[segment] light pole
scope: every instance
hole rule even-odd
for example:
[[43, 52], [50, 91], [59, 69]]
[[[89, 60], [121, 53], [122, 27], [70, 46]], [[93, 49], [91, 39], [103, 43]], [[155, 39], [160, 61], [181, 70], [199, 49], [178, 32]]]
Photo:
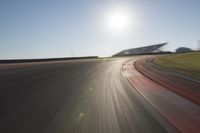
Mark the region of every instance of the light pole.
[[200, 40], [198, 40], [197, 43], [198, 47], [198, 51], [200, 51]]

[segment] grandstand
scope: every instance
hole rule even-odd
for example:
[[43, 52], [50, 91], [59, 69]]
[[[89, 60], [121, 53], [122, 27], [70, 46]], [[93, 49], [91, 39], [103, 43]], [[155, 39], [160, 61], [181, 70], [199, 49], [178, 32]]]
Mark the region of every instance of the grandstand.
[[136, 48], [124, 50], [112, 56], [125, 56], [132, 55], [147, 54], [156, 53], [160, 52], [158, 53], [163, 52], [159, 49], [168, 43], [161, 43], [163, 44], [151, 45], [152, 46], [147, 46]]

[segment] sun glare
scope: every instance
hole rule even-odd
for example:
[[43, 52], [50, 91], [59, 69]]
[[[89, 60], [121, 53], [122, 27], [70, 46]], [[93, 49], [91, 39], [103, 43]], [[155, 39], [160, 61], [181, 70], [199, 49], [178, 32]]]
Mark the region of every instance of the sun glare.
[[131, 17], [130, 12], [126, 11], [128, 10], [122, 9], [114, 9], [109, 11], [108, 11], [105, 16], [104, 20], [104, 24], [107, 31], [115, 34], [123, 33], [127, 31], [131, 26]]
[[123, 13], [119, 12], [115, 12], [109, 16], [107, 22], [108, 28], [111, 28], [109, 29], [115, 32], [120, 32], [124, 30], [128, 27], [129, 23], [129, 19], [127, 15]]

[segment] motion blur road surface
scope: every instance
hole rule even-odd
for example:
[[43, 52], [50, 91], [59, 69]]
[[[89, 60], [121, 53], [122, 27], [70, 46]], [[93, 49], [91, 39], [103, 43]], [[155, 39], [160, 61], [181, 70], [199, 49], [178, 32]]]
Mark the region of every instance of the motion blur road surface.
[[138, 95], [134, 89], [121, 74], [121, 65], [129, 59], [122, 58], [120, 59], [106, 59], [58, 62], [50, 63], [37, 63], [30, 65], [18, 65], [10, 67], [4, 65], [0, 66], [0, 132], [3, 133], [134, 133], [147, 133], [166, 132], [166, 131], [143, 105], [138, 99]]

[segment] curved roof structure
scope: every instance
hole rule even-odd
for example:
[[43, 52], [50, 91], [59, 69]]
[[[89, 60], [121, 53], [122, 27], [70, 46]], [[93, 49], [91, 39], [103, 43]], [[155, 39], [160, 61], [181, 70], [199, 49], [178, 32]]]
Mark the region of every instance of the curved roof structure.
[[155, 53], [157, 51], [161, 51], [159, 49], [168, 43], [164, 43], [155, 45], [147, 46], [136, 48], [124, 50], [112, 56], [119, 56], [134, 55], [140, 54]]

